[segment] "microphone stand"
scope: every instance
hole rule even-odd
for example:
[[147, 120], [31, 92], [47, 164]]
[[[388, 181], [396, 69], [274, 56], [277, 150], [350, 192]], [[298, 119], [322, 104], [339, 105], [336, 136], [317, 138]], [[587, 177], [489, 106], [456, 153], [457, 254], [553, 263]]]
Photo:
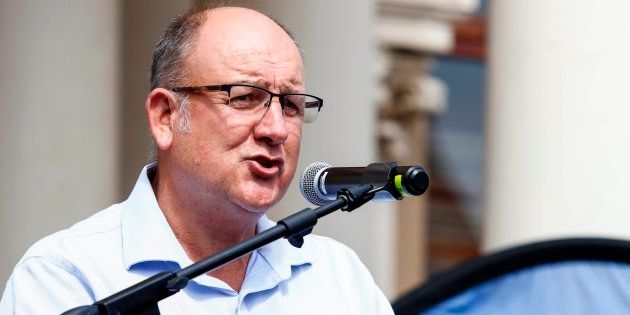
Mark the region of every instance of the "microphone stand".
[[336, 200], [315, 209], [307, 208], [285, 218], [279, 221], [277, 225], [233, 246], [178, 271], [161, 272], [149, 278], [90, 305], [82, 306], [66, 311], [61, 315], [122, 315], [129, 314], [156, 315], [160, 314], [157, 303], [161, 300], [175, 294], [185, 287], [191, 279], [220, 267], [267, 244], [284, 237], [294, 246], [300, 248], [304, 243], [303, 237], [310, 234], [318, 219], [337, 210], [351, 211], [361, 206], [372, 199], [375, 193], [383, 189], [388, 179], [390, 167], [381, 165], [378, 169], [374, 169], [373, 175], [380, 173], [379, 180], [374, 181], [370, 184], [364, 184], [339, 190]]

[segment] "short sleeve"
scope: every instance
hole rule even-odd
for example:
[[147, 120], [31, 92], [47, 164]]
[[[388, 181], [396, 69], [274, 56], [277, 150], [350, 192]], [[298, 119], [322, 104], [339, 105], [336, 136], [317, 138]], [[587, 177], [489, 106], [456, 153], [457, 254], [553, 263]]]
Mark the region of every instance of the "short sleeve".
[[13, 273], [8, 281], [0, 303], [0, 314], [4, 315], [15, 314], [59, 314], [78, 306], [94, 303], [94, 296], [82, 278], [68, 271], [45, 258], [39, 257], [31, 257], [23, 261], [14, 269]]

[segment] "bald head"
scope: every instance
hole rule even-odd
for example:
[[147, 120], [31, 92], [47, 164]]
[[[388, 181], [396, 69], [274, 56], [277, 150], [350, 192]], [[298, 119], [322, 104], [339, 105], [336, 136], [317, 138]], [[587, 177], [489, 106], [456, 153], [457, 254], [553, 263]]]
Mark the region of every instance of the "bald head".
[[299, 51], [292, 38], [285, 28], [269, 17], [257, 11], [246, 8], [238, 7], [223, 7], [210, 10], [204, 11], [206, 18], [203, 29], [211, 33], [216, 40], [225, 43], [225, 39], [243, 43], [248, 40], [252, 40], [258, 38], [273, 42], [277, 45], [281, 45], [285, 47], [293, 47], [295, 51]]
[[[258, 82], [266, 87], [272, 87], [276, 81], [282, 81], [283, 73], [287, 79], [289, 75], [300, 73], [299, 80], [295, 77], [291, 77], [291, 82], [284, 83], [299, 86], [303, 84], [301, 80], [303, 72], [302, 62], [299, 50], [289, 35], [276, 23], [265, 15], [252, 10], [241, 8], [222, 8], [207, 12], [206, 21], [199, 29], [195, 44], [189, 57], [185, 59], [183, 65], [185, 81], [181, 83], [188, 85], [207, 85], [209, 81], [215, 84], [226, 84], [246, 81], [250, 83]], [[266, 77], [265, 70], [274, 72], [275, 80]], [[244, 76], [229, 77], [225, 75], [231, 72], [236, 72]], [[196, 77], [197, 81], [191, 82], [192, 78]]]
[[[243, 43], [247, 40], [258, 39], [277, 40], [276, 44], [282, 44], [292, 48], [292, 52], [299, 53], [299, 49], [293, 37], [286, 28], [271, 18], [257, 11], [239, 7], [216, 7], [212, 8], [200, 8], [194, 9], [180, 16], [171, 23], [157, 43], [154, 50], [151, 71], [151, 90], [160, 87], [171, 88], [181, 83], [184, 75], [184, 61], [190, 57], [195, 49], [199, 48], [197, 39], [202, 31], [216, 44], [224, 44], [228, 41], [233, 44]], [[287, 44], [287, 39], [291, 42]]]

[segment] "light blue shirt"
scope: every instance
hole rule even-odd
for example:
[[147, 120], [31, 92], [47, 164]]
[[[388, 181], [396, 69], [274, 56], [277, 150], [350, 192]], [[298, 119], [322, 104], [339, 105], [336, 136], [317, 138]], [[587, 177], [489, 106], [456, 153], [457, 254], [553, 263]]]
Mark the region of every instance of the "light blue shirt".
[[[162, 271], [178, 269], [192, 264], [170, 228], [158, 205], [145, 166], [128, 200], [114, 205], [67, 229], [44, 238], [33, 245], [18, 263], [7, 283], [0, 305], [0, 314], [58, 314], [75, 307], [90, 304]], [[162, 314], [393, 314], [390, 304], [377, 286], [366, 268], [352, 250], [329, 238], [309, 235], [300, 250], [292, 246], [284, 239], [273, 242], [253, 252], [248, 265], [245, 279], [240, 292], [236, 292], [221, 280], [205, 275], [195, 278], [180, 292], [160, 302], [159, 307]], [[261, 231], [276, 225], [264, 216], [258, 221], [257, 230]]]

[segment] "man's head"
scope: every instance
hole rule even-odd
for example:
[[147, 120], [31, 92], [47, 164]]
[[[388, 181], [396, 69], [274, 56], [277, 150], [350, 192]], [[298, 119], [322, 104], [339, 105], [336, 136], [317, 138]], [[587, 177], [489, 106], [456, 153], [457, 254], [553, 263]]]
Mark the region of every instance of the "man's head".
[[[152, 90], [145, 104], [151, 130], [158, 149], [159, 177], [166, 178], [172, 192], [186, 197], [191, 202], [226, 207], [234, 207], [257, 213], [267, 210], [283, 196], [294, 174], [298, 158], [302, 127], [302, 123], [285, 118], [278, 97], [274, 97], [268, 108], [255, 115], [247, 115], [228, 105], [228, 95], [226, 91], [172, 92], [173, 88], [236, 84], [240, 83], [261, 87], [273, 93], [304, 93], [303, 63], [297, 46], [285, 30], [265, 15], [249, 9], [225, 7], [189, 14], [174, 22], [156, 48], [152, 70]], [[186, 110], [181, 110], [182, 102], [188, 103]]]

